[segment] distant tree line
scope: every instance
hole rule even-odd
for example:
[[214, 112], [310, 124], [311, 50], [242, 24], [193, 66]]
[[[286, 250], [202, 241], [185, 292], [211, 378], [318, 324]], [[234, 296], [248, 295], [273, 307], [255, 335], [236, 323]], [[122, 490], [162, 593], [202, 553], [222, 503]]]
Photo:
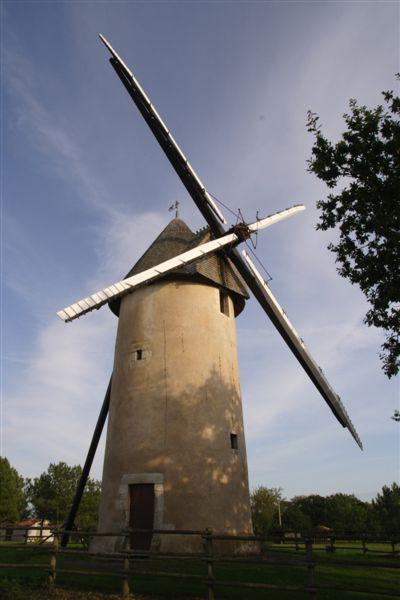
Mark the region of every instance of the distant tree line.
[[[396, 533], [400, 538], [400, 487], [395, 482], [390, 486], [383, 486], [382, 491], [370, 502], [365, 502], [350, 494], [337, 493], [325, 497], [318, 495], [297, 496], [289, 500], [285, 499], [280, 488], [257, 487], [251, 494], [251, 507], [255, 534], [268, 536], [283, 531], [296, 531], [305, 535], [321, 526], [331, 528], [337, 537], [352, 533], [391, 537]], [[54, 525], [63, 525], [67, 517], [82, 470], [80, 466], [69, 466], [63, 462], [49, 465], [48, 469], [35, 479], [25, 479], [12, 467], [7, 459], [0, 457], [0, 522], [15, 522], [26, 517], [34, 517], [50, 521]], [[101, 482], [89, 477], [76, 519], [76, 525], [81, 529], [88, 530], [95, 529], [97, 524], [101, 490]]]
[[[28, 517], [33, 517], [50, 521], [54, 525], [63, 525], [67, 517], [82, 470], [80, 466], [69, 466], [63, 462], [55, 464], [51, 463], [46, 471], [36, 478], [32, 479], [23, 478], [10, 464], [7, 458], [0, 457], [0, 522], [15, 522]], [[81, 529], [95, 529], [97, 522], [101, 490], [101, 482], [89, 477], [82, 499], [75, 524]]]
[[389, 486], [383, 486], [382, 491], [370, 502], [362, 501], [352, 494], [335, 493], [326, 497], [314, 494], [305, 496], [297, 496], [289, 500], [284, 499], [281, 488], [258, 487], [251, 493], [251, 504], [254, 530], [257, 534], [266, 536], [283, 531], [296, 531], [305, 535], [317, 530], [321, 526], [332, 529], [335, 536], [339, 537], [350, 534], [365, 534], [377, 536], [390, 537], [397, 534], [400, 539], [400, 487], [396, 482]]

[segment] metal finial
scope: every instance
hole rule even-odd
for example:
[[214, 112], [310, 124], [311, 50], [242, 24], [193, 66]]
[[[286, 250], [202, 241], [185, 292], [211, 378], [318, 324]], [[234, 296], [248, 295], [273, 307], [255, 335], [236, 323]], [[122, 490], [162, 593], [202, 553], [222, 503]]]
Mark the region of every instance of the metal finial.
[[175, 218], [178, 218], [179, 216], [179, 210], [178, 210], [180, 202], [177, 199], [176, 202], [168, 208], [169, 212], [172, 212], [170, 211], [175, 210]]

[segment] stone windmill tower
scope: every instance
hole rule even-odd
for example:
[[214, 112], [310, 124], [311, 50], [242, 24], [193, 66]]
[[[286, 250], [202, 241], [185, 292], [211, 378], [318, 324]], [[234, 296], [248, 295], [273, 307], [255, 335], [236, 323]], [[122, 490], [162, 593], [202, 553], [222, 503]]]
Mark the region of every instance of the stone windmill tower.
[[[111, 309], [119, 316], [103, 476], [99, 531], [107, 532], [128, 527], [164, 529], [199, 530], [210, 526], [216, 531], [247, 534], [252, 532], [249, 499], [246, 455], [237, 356], [235, 318], [241, 311], [248, 296], [244, 283], [230, 261], [214, 254], [175, 271], [152, 284], [141, 288], [111, 304]], [[194, 235], [183, 221], [175, 218], [164, 230], [127, 276], [132, 276], [210, 240], [210, 234], [206, 229]], [[163, 546], [185, 548], [194, 543], [194, 538], [161, 535], [159, 539]], [[149, 536], [138, 534], [132, 542], [140, 548], [149, 547]], [[114, 539], [105, 537], [101, 543], [103, 549], [113, 549]]]
[[[342, 426], [347, 428], [362, 449], [362, 444], [342, 403], [246, 252], [241, 255], [235, 247], [261, 230], [304, 209], [300, 204], [250, 224], [240, 222], [225, 231], [225, 219], [131, 71], [104, 38], [100, 36], [112, 55], [111, 64], [208, 224], [208, 228], [195, 234], [179, 219], [173, 219], [124, 279], [61, 310], [57, 314], [65, 321], [71, 321], [106, 304], [119, 316], [114, 368], [65, 529], [71, 531], [108, 411], [109, 417], [99, 529], [118, 532], [129, 524], [138, 529], [200, 529], [211, 527], [218, 531], [247, 534], [251, 532], [246, 456], [237, 360], [235, 318], [244, 307], [248, 287]], [[132, 540], [134, 547], [142, 549], [158, 542], [155, 538], [140, 536]], [[165, 537], [166, 550], [185, 549], [186, 540]], [[114, 549], [116, 539], [110, 537], [98, 550]], [[69, 542], [65, 533], [62, 544]]]

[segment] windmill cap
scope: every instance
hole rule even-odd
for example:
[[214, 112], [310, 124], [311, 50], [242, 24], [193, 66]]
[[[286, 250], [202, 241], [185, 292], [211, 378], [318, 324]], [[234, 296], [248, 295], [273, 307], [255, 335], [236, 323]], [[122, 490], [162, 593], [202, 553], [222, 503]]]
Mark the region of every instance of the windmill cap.
[[[231, 295], [234, 305], [236, 317], [244, 309], [245, 300], [249, 298], [246, 286], [233, 264], [226, 256], [212, 254], [192, 263], [179, 268], [165, 275], [162, 279], [191, 279], [207, 285], [213, 285], [224, 289]], [[175, 217], [164, 229], [127, 274], [125, 278], [135, 275], [167, 260], [194, 248], [212, 239], [209, 228], [204, 228], [195, 233], [190, 229], [184, 221]], [[119, 311], [121, 299], [117, 299], [109, 303], [110, 308], [114, 314], [119, 315]]]

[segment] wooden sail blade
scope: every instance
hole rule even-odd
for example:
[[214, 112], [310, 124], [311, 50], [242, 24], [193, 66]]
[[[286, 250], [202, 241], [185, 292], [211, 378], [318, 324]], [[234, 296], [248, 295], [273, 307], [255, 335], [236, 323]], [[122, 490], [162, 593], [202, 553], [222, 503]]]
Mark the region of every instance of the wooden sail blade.
[[106, 304], [111, 300], [121, 296], [137, 287], [149, 283], [171, 271], [200, 259], [204, 256], [217, 251], [229, 245], [233, 245], [238, 243], [239, 239], [233, 232], [222, 237], [200, 245], [171, 259], [165, 261], [153, 267], [118, 282], [104, 289], [57, 312], [57, 314], [64, 322], [69, 322], [85, 314]]
[[307, 365], [307, 371], [315, 383], [318, 383], [317, 387], [340, 423], [349, 430], [351, 434], [362, 450], [362, 443], [348, 415], [346, 410], [339, 397], [330, 385], [324, 374], [311, 355], [307, 348], [269, 288], [251, 260], [246, 251], [242, 253], [254, 277], [258, 284], [262, 289], [272, 311], [294, 346], [301, 357], [303, 366]]
[[284, 219], [294, 215], [301, 211], [304, 211], [306, 207], [301, 204], [278, 212], [272, 215], [270, 215], [253, 223], [248, 225], [249, 230], [253, 233], [255, 233], [259, 230], [270, 226]]
[[[210, 207], [222, 223], [226, 223], [224, 216], [217, 206], [213, 199], [187, 159], [164, 122], [132, 72], [118, 54], [108, 42], [103, 35], [99, 34], [101, 40], [112, 54], [113, 58], [112, 66], [118, 65], [121, 74], [123, 73], [130, 85], [128, 86], [133, 92], [135, 97], [132, 96], [136, 104], [140, 104], [144, 108], [147, 113], [148, 118], [152, 121], [152, 125], [162, 136], [174, 155], [175, 160], [179, 162], [186, 175], [191, 181], [192, 185], [195, 186], [199, 195]], [[141, 108], [138, 106], [139, 110], [142, 112]]]

